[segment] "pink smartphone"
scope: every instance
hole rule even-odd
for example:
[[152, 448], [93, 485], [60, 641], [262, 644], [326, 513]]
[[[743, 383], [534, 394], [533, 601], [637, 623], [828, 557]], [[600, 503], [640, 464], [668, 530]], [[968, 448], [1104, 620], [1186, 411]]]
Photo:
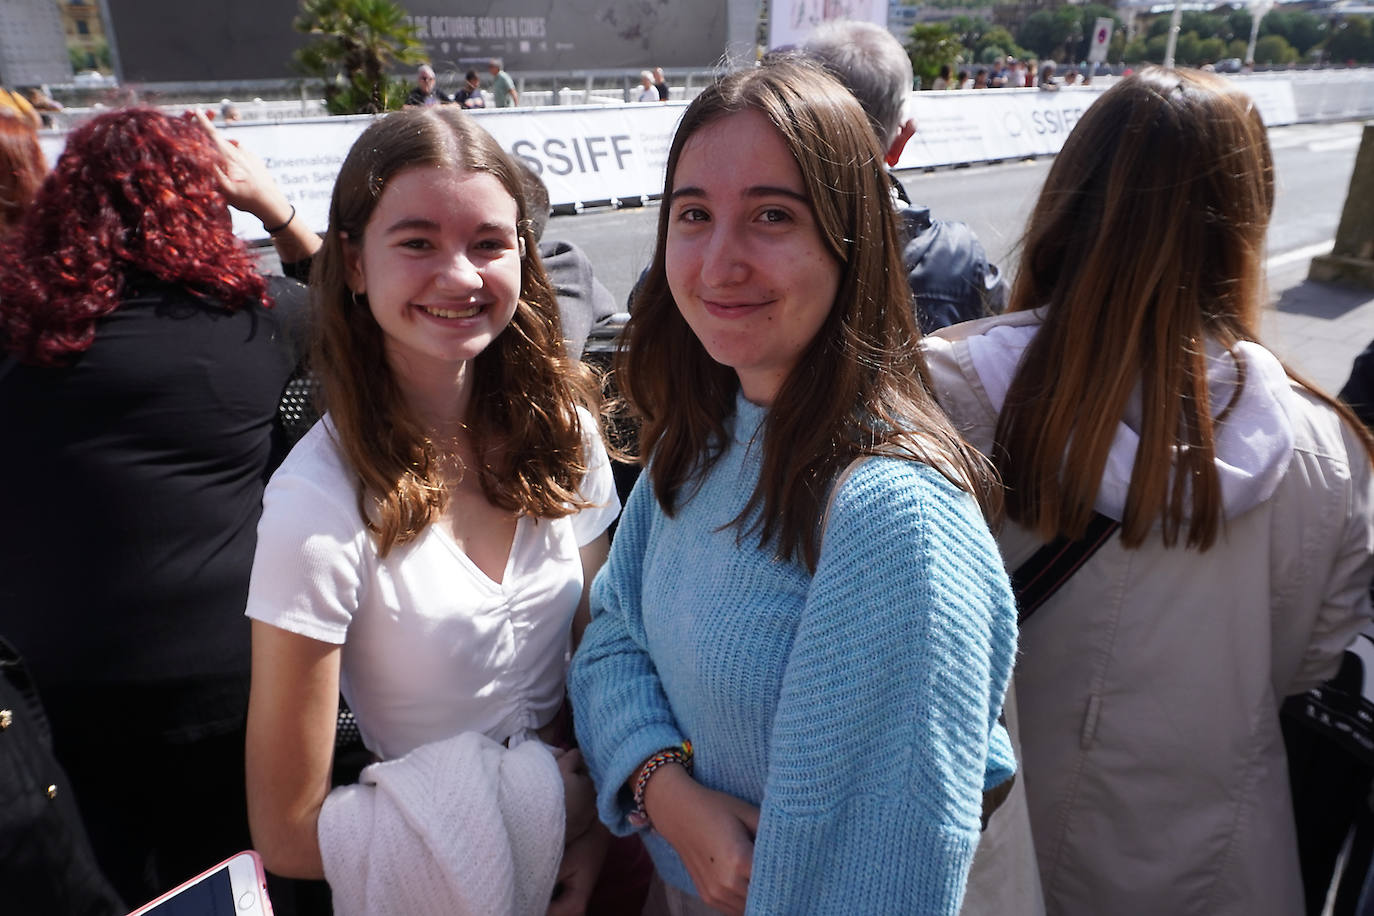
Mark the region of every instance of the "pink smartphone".
[[236, 854], [133, 912], [128, 916], [247, 916], [273, 916], [266, 888], [266, 879], [261, 860], [256, 852], [250, 850]]

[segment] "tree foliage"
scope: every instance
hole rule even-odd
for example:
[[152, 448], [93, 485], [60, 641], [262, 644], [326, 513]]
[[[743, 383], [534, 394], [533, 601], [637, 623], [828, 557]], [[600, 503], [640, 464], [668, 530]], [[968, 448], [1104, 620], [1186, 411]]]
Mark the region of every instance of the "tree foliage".
[[981, 63], [992, 63], [1006, 57], [1025, 58], [1028, 52], [1018, 44], [1010, 32], [1004, 26], [992, 26], [983, 33], [974, 49], [976, 60]]
[[[929, 0], [928, 6], [957, 6], [965, 11], [941, 25], [921, 24], [913, 33], [912, 64], [928, 81], [942, 64], [992, 64], [1007, 56], [1076, 62], [1087, 59], [1097, 18], [1111, 18], [1115, 26], [1107, 56], [1114, 62], [1162, 62], [1170, 23], [1170, 14], [1143, 15], [1136, 38], [1127, 42], [1115, 9], [1098, 2], [1035, 11], [1013, 33], [981, 13], [983, 2], [965, 3], [960, 0]], [[1374, 61], [1374, 37], [1371, 17], [1352, 16], [1331, 22], [1303, 9], [1274, 9], [1261, 20], [1256, 55], [1259, 64], [1282, 65], [1296, 61], [1320, 49], [1332, 60]], [[1174, 57], [1179, 65], [1198, 66], [1229, 57], [1243, 58], [1247, 52], [1252, 19], [1248, 8], [1222, 5], [1208, 11], [1184, 11]]]
[[1228, 28], [1232, 39], [1239, 39], [1247, 41], [1252, 27], [1252, 17], [1248, 8], [1240, 8], [1231, 12], [1227, 17]]
[[[1300, 9], [1274, 9], [1261, 20], [1255, 54], [1256, 62], [1262, 65], [1279, 66], [1295, 62], [1321, 50], [1331, 60], [1374, 61], [1374, 38], [1370, 38], [1371, 16], [1348, 16], [1331, 22], [1309, 11]], [[1222, 6], [1210, 12], [1186, 11], [1182, 14], [1176, 56], [1177, 64], [1198, 65], [1228, 57], [1243, 58], [1247, 52], [1252, 20], [1248, 9]], [[1162, 61], [1170, 20], [1169, 13], [1162, 13], [1141, 21], [1137, 38], [1123, 47], [1122, 56], [1125, 61]]]
[[1108, 18], [1112, 20], [1113, 36], [1123, 24], [1113, 8], [1097, 3], [1090, 3], [1078, 9], [1079, 28], [1077, 33], [1079, 37], [1076, 43], [1069, 51], [1071, 62], [1076, 62], [1086, 60], [1091, 47], [1095, 24], [1098, 18]]
[[1227, 52], [1227, 44], [1221, 37], [1208, 37], [1200, 40], [1198, 44], [1198, 64], [1215, 62], [1229, 56]]
[[[1214, 13], [1204, 13], [1192, 11], [1184, 11], [1181, 16], [1180, 33], [1192, 32], [1201, 38], [1217, 37], [1227, 41], [1233, 37], [1227, 17]], [[1168, 17], [1164, 17], [1167, 29]]]
[[[1281, 10], [1275, 9], [1261, 20], [1260, 36], [1273, 35], [1282, 37], [1301, 55], [1305, 55], [1327, 37], [1327, 26], [1323, 19], [1306, 10]], [[1248, 31], [1244, 37], [1248, 38]]]
[[373, 113], [401, 107], [404, 97], [404, 83], [389, 76], [387, 72], [398, 65], [416, 65], [425, 61], [423, 47], [402, 8], [390, 0], [302, 0], [301, 10], [294, 22], [295, 29], [314, 38], [295, 53], [295, 63], [305, 73], [325, 80], [325, 103], [332, 114]]
[[1374, 17], [1362, 16], [1351, 16], [1344, 20], [1327, 39], [1326, 50], [1332, 60], [1338, 62], [1350, 61], [1365, 62], [1374, 61]]
[[1270, 34], [1259, 38], [1256, 43], [1254, 60], [1257, 64], [1270, 65], [1283, 65], [1297, 61], [1299, 57], [1297, 50], [1292, 47], [1286, 39], [1279, 35]]
[[963, 47], [954, 31], [944, 24], [936, 23], [919, 23], [912, 28], [907, 50], [912, 62], [915, 75], [920, 78], [921, 86], [928, 86], [933, 82], [942, 66], [954, 64], [961, 54]]
[[1041, 59], [1062, 58], [1064, 46], [1074, 34], [1076, 29], [1081, 31], [1082, 25], [1076, 8], [1066, 6], [1054, 11], [1041, 10], [1029, 15], [1018, 34], [1018, 41]]
[[1128, 46], [1125, 29], [1115, 29], [1110, 40], [1108, 50], [1108, 60], [1114, 64], [1120, 64], [1125, 58], [1125, 52]]

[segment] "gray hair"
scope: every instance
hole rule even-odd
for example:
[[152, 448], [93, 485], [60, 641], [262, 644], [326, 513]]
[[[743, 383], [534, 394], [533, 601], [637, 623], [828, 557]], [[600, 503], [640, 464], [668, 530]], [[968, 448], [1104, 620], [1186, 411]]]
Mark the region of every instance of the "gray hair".
[[885, 153], [901, 130], [906, 99], [913, 86], [913, 68], [906, 51], [893, 35], [883, 27], [865, 22], [836, 20], [824, 23], [817, 27], [802, 47], [805, 53], [818, 61], [850, 90], [868, 115]]
[[435, 77], [435, 72], [431, 66], [427, 64], [422, 64], [417, 70], [417, 77], [428, 77], [432, 78]]

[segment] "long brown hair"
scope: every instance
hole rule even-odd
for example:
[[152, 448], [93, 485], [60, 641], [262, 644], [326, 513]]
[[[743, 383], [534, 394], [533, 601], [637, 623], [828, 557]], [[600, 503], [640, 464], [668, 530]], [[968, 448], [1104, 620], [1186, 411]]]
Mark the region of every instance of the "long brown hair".
[[[1046, 179], [1030, 221], [1008, 310], [1044, 309], [1043, 325], [1026, 351], [999, 418], [993, 458], [1006, 486], [1007, 515], [1045, 538], [1082, 536], [1090, 519], [1114, 434], [1138, 385], [1142, 425], [1123, 518], [1122, 543], [1140, 546], [1160, 521], [1164, 544], [1173, 545], [1186, 525], [1186, 545], [1205, 550], [1213, 543], [1222, 521], [1221, 483], [1215, 466], [1214, 429], [1227, 418], [1229, 403], [1214, 418], [1208, 389], [1206, 344], [1210, 341], [1230, 352], [1239, 373], [1238, 395], [1245, 381], [1245, 363], [1235, 344], [1257, 340], [1265, 235], [1274, 202], [1273, 165], [1264, 124], [1250, 100], [1222, 78], [1196, 71], [1149, 68], [1116, 84], [1090, 107], [1068, 138]], [[1335, 407], [1370, 442], [1347, 408], [1308, 384], [1315, 395]]]
[[354, 297], [347, 282], [347, 246], [360, 245], [370, 216], [392, 177], [417, 165], [486, 172], [496, 177], [517, 203], [518, 233], [526, 252], [522, 265], [520, 297], [511, 323], [473, 362], [473, 387], [466, 425], [475, 451], [481, 490], [493, 505], [537, 517], [560, 518], [588, 504], [576, 494], [588, 464], [577, 406], [596, 412], [596, 390], [587, 368], [565, 356], [555, 296], [536, 252], [518, 170], [493, 138], [457, 108], [433, 107], [390, 114], [372, 124], [353, 145], [340, 170], [330, 203], [329, 230], [312, 268], [311, 295], [316, 333], [311, 359], [322, 385], [323, 406], [328, 410], [347, 460], [359, 477], [359, 510], [376, 537], [380, 554], [415, 538], [446, 506], [446, 494], [438, 475], [439, 451], [405, 401], [384, 356], [383, 335], [363, 296]]
[[[818, 557], [820, 516], [827, 492], [840, 471], [860, 455], [895, 454], [927, 462], [994, 512], [998, 493], [985, 460], [962, 441], [929, 392], [886, 172], [874, 133], [860, 105], [847, 90], [818, 67], [798, 60], [787, 60], [729, 75], [703, 91], [686, 110], [668, 153], [664, 200], [673, 194], [676, 169], [686, 143], [699, 129], [733, 112], [756, 111], [768, 118], [796, 160], [823, 239], [840, 266], [841, 278], [833, 308], [775, 397], [764, 425], [761, 475], [748, 503], [734, 523], [745, 537], [744, 520], [760, 510], [756, 523], [761, 548], [773, 544], [779, 557], [799, 558], [813, 571]], [[670, 516], [692, 482], [712, 465], [726, 442], [725, 422], [733, 412], [739, 384], [735, 371], [712, 360], [678, 311], [666, 278], [665, 261], [670, 207], [660, 208], [655, 255], [637, 296], [615, 361], [620, 389], [642, 421], [641, 456], [653, 459], [650, 468], [656, 498]]]

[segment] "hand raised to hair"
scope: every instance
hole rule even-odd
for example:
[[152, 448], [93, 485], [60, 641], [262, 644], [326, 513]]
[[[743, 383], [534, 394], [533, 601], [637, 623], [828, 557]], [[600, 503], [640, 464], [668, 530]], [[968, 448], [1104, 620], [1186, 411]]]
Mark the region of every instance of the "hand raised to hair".
[[200, 110], [186, 115], [202, 128], [213, 141], [221, 156], [221, 162], [217, 170], [220, 189], [229, 205], [257, 217], [268, 227], [279, 226], [287, 221], [292, 212], [291, 205], [262, 160], [258, 156], [225, 137]]
[[701, 899], [708, 905], [732, 916], [745, 913], [759, 809], [745, 801], [701, 786], [680, 766], [668, 765], [656, 771], [644, 790], [644, 806], [653, 827], [671, 844], [682, 860]]

